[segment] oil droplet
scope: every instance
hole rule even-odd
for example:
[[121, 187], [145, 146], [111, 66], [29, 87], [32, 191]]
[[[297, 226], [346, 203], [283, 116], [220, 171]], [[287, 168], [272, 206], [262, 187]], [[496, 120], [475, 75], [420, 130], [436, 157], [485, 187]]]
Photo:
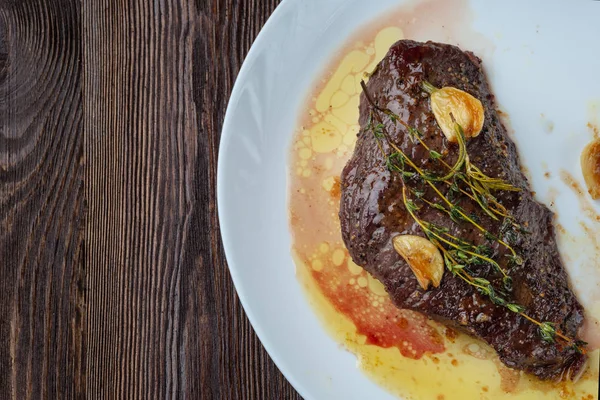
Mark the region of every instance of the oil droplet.
[[326, 122], [318, 122], [311, 130], [311, 140], [313, 151], [320, 153], [328, 153], [337, 148], [341, 142], [342, 137], [339, 131], [332, 125]]
[[329, 244], [325, 242], [324, 242], [320, 244], [319, 249], [321, 253], [326, 254], [329, 250]]
[[349, 271], [354, 275], [358, 275], [362, 273], [363, 271], [362, 267], [359, 266], [352, 261], [353, 260], [349, 258], [347, 263]]
[[327, 114], [324, 119], [324, 121], [330, 124], [336, 128], [341, 135], [344, 135], [345, 133], [348, 129], [348, 124], [336, 117], [332, 114]]
[[368, 283], [367, 279], [364, 277], [359, 277], [357, 280], [358, 285], [362, 288], [367, 287]]
[[314, 259], [311, 264], [314, 271], [319, 271], [323, 270], [323, 264], [321, 260], [318, 259]]
[[475, 343], [472, 343], [468, 345], [468, 350], [472, 353], [476, 353], [480, 351], [480, 347], [479, 345]]
[[371, 64], [367, 67], [367, 71], [372, 71], [380, 60], [386, 55], [388, 51], [392, 44], [396, 42], [398, 37], [404, 37], [404, 34], [401, 28], [395, 27], [389, 27], [380, 31], [376, 36], [374, 45], [375, 49], [375, 56]]
[[308, 160], [312, 156], [312, 152], [311, 149], [307, 148], [303, 148], [299, 150], [299, 157], [303, 160]]
[[356, 49], [345, 56], [334, 74], [318, 97], [315, 106], [318, 112], [325, 112], [329, 108], [330, 100], [335, 92], [339, 89], [344, 78], [352, 72], [356, 73], [362, 71], [369, 62], [371, 58], [366, 54]]
[[382, 283], [378, 280], [374, 278], [371, 274], [367, 274], [368, 284], [370, 291], [375, 294], [379, 296], [387, 296], [387, 293]]
[[335, 266], [341, 266], [345, 258], [345, 254], [343, 250], [341, 249], [337, 249], [333, 252], [332, 257], [332, 261]]
[[356, 93], [355, 83], [354, 76], [350, 75], [348, 75], [343, 81], [341, 85], [341, 89], [348, 95], [350, 96]]
[[325, 179], [324, 179], [322, 183], [322, 187], [325, 191], [330, 192], [332, 189], [335, 183], [335, 181], [334, 177], [329, 177]]
[[356, 123], [356, 119], [354, 117], [350, 116], [358, 109], [360, 96], [356, 95], [350, 98], [342, 107], [332, 109], [332, 114], [346, 124], [349, 125]]
[[342, 106], [349, 100], [349, 95], [342, 91], [337, 91], [333, 96], [331, 99], [331, 104], [333, 108], [338, 108]]

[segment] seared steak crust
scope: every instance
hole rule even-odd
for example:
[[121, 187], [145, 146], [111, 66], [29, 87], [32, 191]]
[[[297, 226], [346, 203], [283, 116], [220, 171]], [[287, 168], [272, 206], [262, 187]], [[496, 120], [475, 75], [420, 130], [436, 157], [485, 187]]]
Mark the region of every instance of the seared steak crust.
[[[444, 155], [450, 164], [456, 159], [457, 147], [447, 142], [436, 122], [430, 107], [428, 95], [423, 92], [421, 84], [425, 79], [437, 87], [452, 86], [470, 93], [481, 101], [485, 110], [485, 122], [481, 134], [468, 142], [468, 153], [472, 161], [488, 176], [499, 177], [522, 189], [518, 192], [494, 192], [500, 202], [529, 233], [522, 233], [504, 240], [512, 240], [514, 249], [525, 259], [521, 266], [510, 262], [505, 248], [496, 242], [486, 241], [485, 237], [469, 223], [455, 223], [438, 210], [423, 206], [418, 212], [420, 218], [448, 228], [453, 235], [478, 244], [487, 243], [494, 251], [493, 257], [513, 277], [513, 288], [507, 299], [526, 307], [526, 313], [539, 321], [552, 322], [566, 336], [576, 338], [583, 321], [583, 311], [571, 289], [558, 252], [552, 224], [552, 213], [543, 205], [535, 201], [520, 167], [516, 149], [498, 117], [493, 96], [490, 91], [479, 58], [450, 45], [402, 40], [393, 45], [368, 82], [368, 91], [378, 106], [389, 108], [403, 120], [423, 133], [424, 142]], [[543, 341], [537, 326], [519, 315], [493, 303], [468, 284], [446, 271], [439, 288], [421, 289], [408, 265], [393, 249], [392, 238], [399, 234], [425, 235], [404, 208], [402, 197], [402, 183], [399, 174], [390, 172], [374, 136], [367, 126], [372, 109], [363, 92], [360, 104], [360, 131], [354, 153], [341, 175], [342, 189], [340, 216], [343, 238], [353, 260], [382, 282], [397, 307], [418, 311], [446, 324], [482, 339], [493, 347], [507, 366], [525, 371], [544, 379], [556, 380], [575, 375], [584, 367], [586, 357], [558, 340], [554, 343]], [[390, 139], [420, 166], [440, 173], [444, 171], [418, 143], [412, 141], [406, 129], [383, 115], [382, 120]], [[460, 198], [459, 205], [469, 214], [474, 215], [483, 227], [497, 235], [501, 230], [501, 224], [485, 215], [479, 206], [470, 199]], [[481, 265], [472, 273], [501, 285], [499, 274], [488, 265]], [[441, 202], [432, 190], [428, 190], [424, 197]], [[439, 187], [444, 194], [448, 188], [440, 183]], [[385, 152], [393, 151], [384, 143]]]

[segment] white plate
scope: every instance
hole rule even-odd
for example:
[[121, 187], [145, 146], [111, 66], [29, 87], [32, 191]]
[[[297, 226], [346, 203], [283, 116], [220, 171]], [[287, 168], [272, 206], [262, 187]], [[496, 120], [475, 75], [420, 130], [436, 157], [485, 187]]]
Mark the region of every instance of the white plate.
[[[222, 134], [218, 168], [218, 205], [223, 241], [234, 284], [250, 321], [273, 360], [296, 389], [305, 399], [390, 399], [394, 398], [371, 382], [356, 368], [354, 356], [346, 352], [326, 334], [302, 293], [291, 256], [287, 209], [287, 165], [289, 148], [300, 110], [311, 85], [347, 38], [364, 24], [403, 2], [398, 0], [285, 0], [275, 11], [256, 40], [241, 70], [230, 99]], [[469, 5], [474, 17], [472, 28], [485, 36], [495, 46], [482, 54], [489, 79], [500, 104], [509, 114], [518, 147], [539, 198], [548, 200], [550, 186], [562, 188], [558, 175], [559, 169], [569, 170], [582, 183], [578, 154], [591, 137], [586, 129], [591, 101], [600, 104], [600, 44], [600, 2], [589, 0], [507, 0], [493, 2], [472, 0]], [[579, 210], [577, 197], [570, 190], [561, 190], [556, 202], [560, 221], [570, 232], [577, 232]], [[541, 120], [542, 113], [554, 123], [553, 135], [548, 135]], [[544, 180], [542, 162], [546, 162], [554, 178]], [[433, 21], [420, 21], [426, 26]]]

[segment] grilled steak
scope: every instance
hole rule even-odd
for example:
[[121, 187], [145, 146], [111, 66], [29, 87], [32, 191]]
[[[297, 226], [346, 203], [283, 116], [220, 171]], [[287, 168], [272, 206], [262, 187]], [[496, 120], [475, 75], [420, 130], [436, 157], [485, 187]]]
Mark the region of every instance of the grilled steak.
[[[367, 87], [373, 103], [362, 93], [360, 105], [360, 130], [355, 150], [341, 176], [342, 190], [340, 216], [343, 238], [353, 260], [382, 282], [396, 306], [421, 312], [440, 322], [484, 340], [496, 350], [504, 364], [512, 368], [523, 370], [545, 380], [560, 380], [576, 376], [584, 368], [586, 356], [565, 341], [543, 339], [538, 326], [517, 313], [492, 302], [488, 296], [458, 277], [446, 271], [439, 287], [422, 290], [408, 265], [393, 248], [392, 237], [405, 234], [425, 236], [422, 230], [406, 210], [402, 196], [402, 174], [390, 171], [372, 128], [374, 105], [391, 110], [409, 126], [420, 130], [425, 144], [443, 155], [448, 164], [453, 165], [458, 156], [457, 146], [447, 141], [433, 115], [428, 97], [421, 86], [424, 79], [439, 88], [449, 86], [468, 92], [483, 103], [486, 121], [480, 134], [468, 140], [467, 149], [471, 161], [488, 176], [501, 178], [521, 191], [495, 191], [494, 195], [524, 230], [504, 230], [503, 221], [490, 218], [478, 204], [464, 195], [456, 195], [456, 204], [488, 231], [512, 245], [523, 261], [511, 262], [507, 248], [475, 228], [471, 223], [459, 220], [455, 222], [443, 212], [433, 207], [422, 207], [417, 211], [419, 218], [445, 228], [454, 236], [472, 243], [487, 245], [491, 255], [512, 277], [512, 288], [503, 289], [506, 300], [524, 306], [526, 314], [537, 321], [550, 322], [566, 337], [576, 339], [583, 320], [583, 311], [571, 289], [557, 249], [552, 222], [553, 214], [543, 205], [536, 202], [520, 167], [516, 148], [496, 114], [494, 97], [490, 92], [479, 58], [450, 45], [403, 40], [396, 43], [369, 79]], [[441, 174], [444, 170], [438, 159], [434, 161], [423, 146], [411, 138], [407, 128], [379, 112], [387, 137], [420, 167]], [[468, 270], [474, 277], [484, 277], [497, 287], [502, 287], [501, 272], [484, 263]], [[429, 187], [420, 194], [435, 204], [442, 201]], [[419, 187], [419, 179], [404, 178], [407, 186]], [[393, 150], [387, 142], [379, 141], [387, 155]], [[449, 189], [445, 183], [435, 184], [445, 194]]]

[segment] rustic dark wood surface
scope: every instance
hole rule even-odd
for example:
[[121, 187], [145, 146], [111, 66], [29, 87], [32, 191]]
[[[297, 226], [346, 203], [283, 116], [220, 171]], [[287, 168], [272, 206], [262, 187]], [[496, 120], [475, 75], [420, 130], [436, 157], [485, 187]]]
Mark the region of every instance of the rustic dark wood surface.
[[232, 399], [290, 399], [299, 398], [268, 357], [245, 316], [230, 279], [220, 239], [215, 197], [216, 165], [220, 132], [230, 91], [243, 60], [259, 30], [279, 2], [274, 0], [0, 0], [0, 399], [76, 398], [153, 399], [173, 398]]

